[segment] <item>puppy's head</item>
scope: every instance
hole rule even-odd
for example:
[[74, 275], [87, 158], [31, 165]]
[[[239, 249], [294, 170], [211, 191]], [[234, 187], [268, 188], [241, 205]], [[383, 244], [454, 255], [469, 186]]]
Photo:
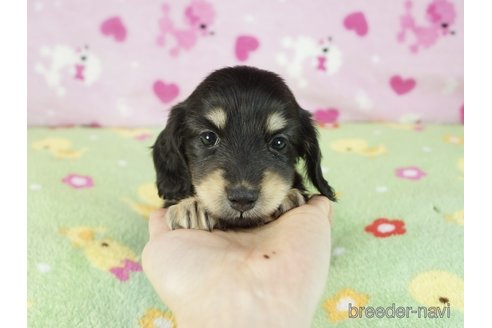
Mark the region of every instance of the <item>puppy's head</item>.
[[335, 201], [334, 192], [323, 178], [320, 165], [321, 157], [316, 131], [310, 117], [310, 113], [300, 108], [291, 92], [281, 78], [271, 72], [249, 67], [233, 67], [216, 71], [207, 77], [185, 101], [175, 106], [171, 111], [166, 128], [161, 132], [153, 148], [153, 157], [156, 170], [159, 195], [167, 201], [176, 201], [195, 195], [211, 215], [236, 227], [257, 225], [265, 222], [279, 206], [291, 188], [305, 189], [294, 167], [299, 159], [304, 159], [307, 176], [320, 193]]

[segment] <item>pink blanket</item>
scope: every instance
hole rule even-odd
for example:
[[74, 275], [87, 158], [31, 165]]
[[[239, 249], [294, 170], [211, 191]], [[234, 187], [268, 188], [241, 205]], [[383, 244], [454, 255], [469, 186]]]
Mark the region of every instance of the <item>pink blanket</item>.
[[458, 122], [463, 119], [463, 1], [451, 0], [368, 1], [358, 0], [278, 0], [264, 1], [258, 0], [108, 1], [51, 1], [41, 0], [28, 2], [28, 120], [30, 125], [88, 124], [133, 126], [144, 125], [162, 126], [172, 105], [185, 99], [198, 83], [212, 70], [229, 65], [251, 65], [275, 71], [286, 79], [303, 107], [313, 112], [316, 119], [324, 125], [344, 121]]

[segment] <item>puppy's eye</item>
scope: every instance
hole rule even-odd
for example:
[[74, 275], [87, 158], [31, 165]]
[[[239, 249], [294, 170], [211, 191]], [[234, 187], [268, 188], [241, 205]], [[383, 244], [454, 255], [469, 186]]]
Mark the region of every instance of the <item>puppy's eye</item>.
[[208, 131], [201, 133], [200, 138], [200, 139], [204, 146], [210, 147], [216, 145], [218, 142], [218, 137], [214, 132], [210, 131]]
[[281, 136], [276, 136], [278, 137], [275, 137], [271, 140], [270, 145], [271, 148], [277, 151], [279, 151], [285, 148], [287, 144], [287, 142], [286, 138]]

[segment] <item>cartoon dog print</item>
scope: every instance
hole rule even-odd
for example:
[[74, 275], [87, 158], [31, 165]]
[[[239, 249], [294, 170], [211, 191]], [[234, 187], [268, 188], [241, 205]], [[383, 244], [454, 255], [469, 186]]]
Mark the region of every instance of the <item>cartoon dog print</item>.
[[137, 190], [139, 201], [135, 201], [131, 199], [125, 198], [122, 200], [125, 202], [137, 213], [141, 215], [147, 219], [150, 215], [150, 214], [163, 206], [163, 200], [158, 196], [158, 192], [155, 183], [149, 182], [150, 183], [145, 183], [139, 186]]
[[456, 309], [462, 312], [464, 311], [464, 282], [463, 278], [451, 272], [440, 270], [432, 270], [417, 274], [410, 282], [408, 289], [411, 296], [419, 303], [431, 307], [441, 307], [446, 306], [451, 307], [451, 311]]
[[288, 76], [297, 80], [299, 87], [307, 87], [307, 82], [304, 76], [304, 69], [315, 70], [328, 75], [332, 75], [338, 72], [342, 63], [342, 54], [339, 48], [332, 43], [332, 38], [330, 37], [318, 40], [314, 38], [306, 36], [300, 36], [296, 38], [287, 37], [282, 40], [282, 46], [289, 52], [294, 54], [289, 58], [286, 52], [281, 52], [277, 54], [276, 60], [279, 65], [286, 68]]
[[141, 272], [142, 268], [134, 252], [127, 247], [115, 241], [108, 238], [96, 238], [96, 233], [101, 233], [106, 230], [103, 228], [91, 228], [80, 226], [82, 227], [64, 228], [60, 228], [60, 233], [68, 238], [75, 247], [81, 247], [88, 261], [95, 267], [103, 271], [109, 272], [115, 276], [115, 278], [121, 281], [128, 281], [131, 272]]
[[212, 5], [208, 2], [201, 0], [192, 0], [190, 4], [185, 8], [184, 15], [184, 19], [187, 27], [182, 28], [176, 28], [174, 23], [170, 16], [170, 6], [166, 3], [162, 5], [163, 17], [158, 21], [159, 29], [159, 34], [157, 38], [157, 44], [163, 48], [167, 42], [166, 38], [168, 35], [174, 38], [175, 42], [174, 46], [170, 49], [170, 53], [173, 57], [178, 56], [181, 50], [189, 50], [195, 46], [199, 37], [203, 37], [209, 35], [213, 35], [213, 31], [210, 31], [210, 27], [213, 23], [215, 18], [215, 13]]
[[455, 33], [451, 28], [455, 22], [456, 14], [454, 4], [448, 0], [434, 0], [427, 6], [425, 14], [426, 25], [418, 25], [416, 19], [412, 13], [413, 2], [410, 0], [405, 1], [405, 13], [402, 17], [401, 15], [400, 24], [401, 29], [397, 36], [398, 41], [401, 43], [405, 42], [407, 33], [413, 34], [415, 41], [409, 48], [414, 54], [418, 52], [420, 48], [428, 48], [436, 43], [439, 38], [449, 35], [453, 35]]
[[111, 128], [110, 130], [114, 132], [120, 136], [126, 138], [132, 138], [136, 140], [142, 141], [147, 139], [153, 136], [152, 131], [148, 129], [142, 128]]
[[48, 137], [43, 139], [36, 141], [32, 143], [32, 148], [35, 150], [40, 151], [44, 150], [49, 151], [50, 154], [56, 158], [63, 159], [75, 159], [81, 157], [87, 150], [86, 148], [78, 150], [73, 149], [71, 141], [67, 139], [61, 138]]
[[58, 96], [63, 96], [67, 93], [62, 81], [66, 78], [70, 78], [82, 82], [83, 85], [90, 86], [100, 78], [102, 67], [101, 60], [89, 50], [89, 46], [79, 47], [75, 48], [67, 45], [56, 45], [52, 47], [42, 47], [40, 52], [41, 57], [49, 60], [48, 65], [38, 62], [35, 67], [35, 71], [43, 77], [50, 88], [52, 88]]
[[363, 156], [372, 158], [386, 153], [386, 148], [382, 145], [370, 147], [366, 140], [355, 138], [351, 138], [349, 139], [341, 139], [333, 141], [330, 145], [331, 149], [337, 152], [344, 153], [352, 153]]
[[461, 174], [459, 175], [458, 179], [460, 180], [464, 180], [464, 157], [463, 157], [458, 160], [457, 166]]
[[458, 224], [463, 226], [464, 224], [464, 210], [459, 210], [457, 211], [449, 214], [445, 214], [444, 217], [447, 222], [450, 222]]

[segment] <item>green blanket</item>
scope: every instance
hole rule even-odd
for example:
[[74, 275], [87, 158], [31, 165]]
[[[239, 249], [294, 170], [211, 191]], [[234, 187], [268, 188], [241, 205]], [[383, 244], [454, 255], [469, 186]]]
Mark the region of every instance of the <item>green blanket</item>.
[[[326, 288], [312, 327], [455, 327], [463, 325], [463, 272], [464, 268], [463, 237], [463, 126], [368, 124], [346, 124], [338, 127], [320, 128], [324, 175], [337, 192], [340, 201], [334, 205], [331, 266]], [[155, 175], [149, 149], [159, 131], [154, 129], [67, 128], [63, 129], [31, 128], [28, 132], [28, 319], [29, 327], [173, 327], [172, 314], [156, 295], [140, 269], [140, 254], [147, 240], [147, 215], [160, 205], [153, 183]]]

